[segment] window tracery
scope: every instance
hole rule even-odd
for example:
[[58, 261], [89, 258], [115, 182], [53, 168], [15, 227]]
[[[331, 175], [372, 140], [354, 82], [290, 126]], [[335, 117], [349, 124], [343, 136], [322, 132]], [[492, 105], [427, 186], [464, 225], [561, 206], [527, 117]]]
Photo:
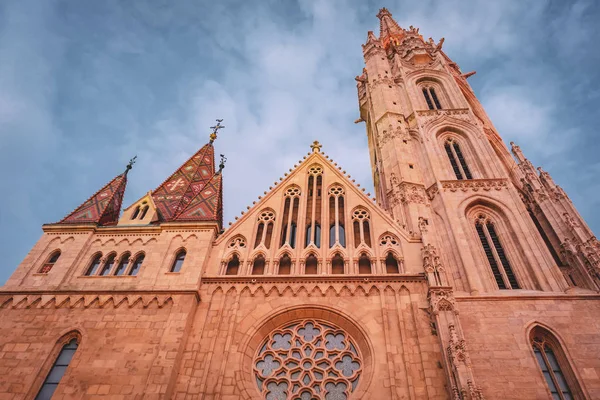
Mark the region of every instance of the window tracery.
[[270, 246], [275, 218], [275, 214], [273, 210], [268, 209], [260, 212], [257, 219], [258, 223], [257, 231], [255, 241], [255, 248], [262, 244], [269, 250]]
[[549, 331], [537, 325], [530, 333], [530, 343], [533, 349], [537, 363], [544, 377], [547, 386], [551, 393], [553, 399], [564, 400], [570, 400], [574, 398], [583, 398], [578, 382], [575, 375], [571, 369], [565, 354], [558, 341]]
[[246, 248], [247, 246], [245, 237], [241, 236], [237, 236], [233, 238], [229, 241], [228, 248], [230, 249], [234, 249], [238, 248], [239, 249]]
[[473, 179], [472, 175], [461, 150], [459, 143], [453, 138], [447, 138], [444, 144], [444, 147], [448, 157], [453, 170], [458, 180], [467, 179]]
[[352, 217], [353, 221], [354, 241], [355, 247], [359, 247], [363, 242], [366, 246], [371, 247], [370, 222], [370, 215], [367, 210], [362, 208], [358, 208], [353, 211]]
[[475, 224], [476, 230], [481, 243], [495, 280], [499, 289], [519, 289], [520, 287], [517, 281], [511, 265], [507, 257], [504, 249], [497, 234], [494, 222], [483, 214], [479, 214], [476, 219]]
[[299, 207], [300, 196], [301, 192], [299, 187], [295, 186], [292, 186], [287, 188], [284, 194], [285, 199], [281, 233], [281, 240], [280, 247], [288, 244], [291, 248], [295, 248], [296, 242]]
[[323, 399], [346, 400], [355, 391], [360, 381], [363, 368], [362, 358], [354, 341], [345, 331], [328, 322], [311, 319], [296, 322], [272, 331], [265, 340], [255, 357], [253, 365], [253, 373], [258, 390], [264, 399], [273, 400], [284, 400], [288, 399], [301, 400]]
[[397, 246], [398, 244], [398, 240], [395, 236], [390, 234], [385, 234], [387, 235], [382, 236], [380, 240], [380, 245], [383, 246]]

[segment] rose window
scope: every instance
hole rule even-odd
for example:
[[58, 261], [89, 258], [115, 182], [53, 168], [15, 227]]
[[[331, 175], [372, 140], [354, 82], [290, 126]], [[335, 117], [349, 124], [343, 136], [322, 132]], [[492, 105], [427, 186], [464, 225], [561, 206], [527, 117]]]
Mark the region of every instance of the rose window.
[[309, 174], [314, 175], [318, 175], [322, 174], [323, 170], [321, 166], [319, 165], [312, 165], [309, 169]]
[[318, 399], [333, 400], [346, 400], [354, 392], [359, 382], [362, 369], [362, 361], [356, 345], [347, 333], [331, 324], [313, 320], [306, 320], [288, 325], [272, 332], [265, 341], [255, 358], [253, 370], [257, 386], [265, 400], [314, 400]]

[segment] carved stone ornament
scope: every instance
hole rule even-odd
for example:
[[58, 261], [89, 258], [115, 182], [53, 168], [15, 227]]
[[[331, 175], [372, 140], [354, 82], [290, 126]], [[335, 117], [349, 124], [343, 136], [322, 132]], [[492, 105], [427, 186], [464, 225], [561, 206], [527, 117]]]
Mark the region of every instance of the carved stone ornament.
[[452, 311], [457, 314], [455, 306], [456, 302], [451, 288], [430, 288], [428, 295], [430, 306], [430, 310], [432, 314], [437, 315], [441, 311]]
[[403, 203], [411, 203], [426, 204], [428, 200], [425, 190], [423, 186], [409, 183], [400, 183], [397, 187], [399, 198]]
[[447, 348], [448, 356], [452, 365], [456, 366], [459, 364], [470, 365], [470, 360], [467, 349], [466, 342], [463, 338], [459, 338], [458, 333], [453, 323], [450, 323], [448, 326], [450, 337], [449, 344]]
[[452, 192], [461, 191], [465, 192], [470, 191], [476, 192], [481, 190], [486, 191], [497, 190], [497, 191], [508, 188], [508, 183], [506, 179], [472, 179], [470, 180], [464, 180], [442, 181], [440, 182], [443, 190]]

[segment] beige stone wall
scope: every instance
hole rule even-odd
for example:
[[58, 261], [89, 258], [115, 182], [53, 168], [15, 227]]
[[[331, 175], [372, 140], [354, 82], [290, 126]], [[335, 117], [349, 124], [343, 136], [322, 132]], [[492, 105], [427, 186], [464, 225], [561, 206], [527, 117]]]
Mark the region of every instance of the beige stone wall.
[[59, 296], [49, 295], [12, 296], [4, 294], [0, 296], [0, 399], [30, 399], [34, 398], [60, 350], [57, 342], [66, 334], [75, 330], [81, 335], [80, 344], [55, 394], [53, 399], [92, 398], [128, 399], [135, 398], [157, 398], [166, 394], [175, 379], [176, 365], [180, 360], [178, 356], [186, 338], [197, 299], [195, 294], [181, 295], [140, 294], [131, 293], [118, 296], [105, 295], [101, 296], [76, 294]]
[[218, 398], [224, 399], [258, 398], [259, 394], [251, 370], [256, 352], [270, 331], [286, 323], [303, 318], [322, 319], [338, 326], [350, 334], [357, 343], [363, 358], [364, 375], [353, 398], [372, 399], [405, 398], [447, 399], [446, 379], [439, 363], [442, 357], [437, 337], [432, 334], [427, 313], [423, 309], [426, 305], [426, 288], [423, 283], [407, 282], [403, 285], [398, 282], [365, 284], [354, 282], [311, 282], [288, 284], [263, 281], [253, 285], [243, 283], [231, 284], [215, 280], [204, 285], [200, 295], [206, 300], [199, 307], [185, 351], [175, 391], [175, 399]]
[[501, 298], [458, 298], [457, 304], [475, 376], [487, 399], [548, 399], [550, 395], [529, 343], [528, 333], [534, 324], [540, 324], [551, 331], [563, 345], [563, 349], [569, 359], [579, 381], [590, 399], [600, 398], [600, 304], [598, 296], [583, 298], [564, 296], [540, 296], [539, 299], [521, 297]]

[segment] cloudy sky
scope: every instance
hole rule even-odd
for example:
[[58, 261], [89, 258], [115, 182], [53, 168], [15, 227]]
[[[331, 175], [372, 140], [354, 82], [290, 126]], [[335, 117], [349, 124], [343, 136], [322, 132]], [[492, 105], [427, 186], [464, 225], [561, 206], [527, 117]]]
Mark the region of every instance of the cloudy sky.
[[372, 190], [364, 124], [354, 124], [358, 111], [354, 77], [360, 73], [363, 65], [361, 46], [369, 29], [378, 32], [377, 10], [385, 5], [402, 26], [418, 26], [425, 38], [446, 38], [444, 49], [465, 71], [477, 70], [470, 81], [505, 141], [516, 141], [535, 165], [542, 165], [563, 186], [594, 231], [600, 231], [600, 165], [598, 131], [600, 124], [600, 23], [600, 3], [589, 0], [571, 2], [535, 0], [474, 1], [458, 0], [314, 1], [98, 0], [8, 0], [0, 2], [0, 180], [4, 187], [0, 202], [0, 283], [5, 281], [41, 235], [41, 224], [59, 220], [123, 169], [131, 157], [138, 154], [138, 162], [129, 176], [125, 207], [159, 184], [206, 141], [215, 118], [223, 118], [226, 127], [215, 144], [217, 153], [225, 153], [229, 159], [225, 172], [225, 222], [232, 219], [309, 151], [309, 144], [317, 138], [329, 154], [363, 185]]

